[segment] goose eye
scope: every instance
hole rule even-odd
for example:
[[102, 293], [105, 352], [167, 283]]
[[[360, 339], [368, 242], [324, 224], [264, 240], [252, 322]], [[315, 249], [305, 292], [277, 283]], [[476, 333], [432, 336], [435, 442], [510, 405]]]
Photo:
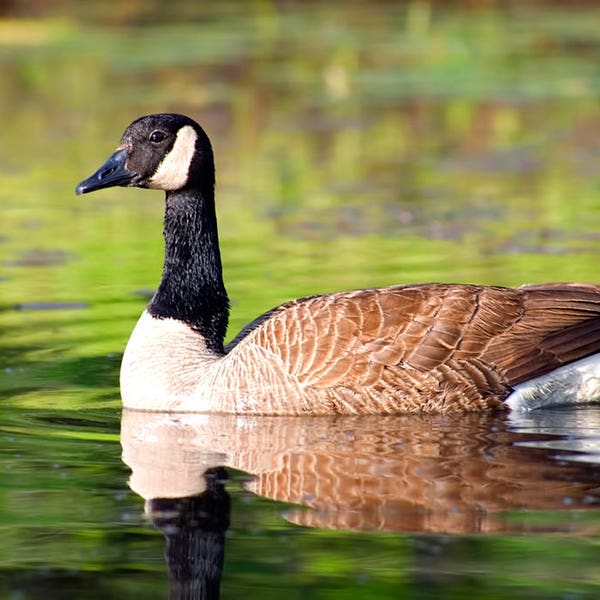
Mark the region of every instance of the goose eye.
[[150, 141], [154, 143], [158, 143], [162, 142], [165, 138], [165, 134], [159, 130], [155, 130], [150, 134], [149, 139]]

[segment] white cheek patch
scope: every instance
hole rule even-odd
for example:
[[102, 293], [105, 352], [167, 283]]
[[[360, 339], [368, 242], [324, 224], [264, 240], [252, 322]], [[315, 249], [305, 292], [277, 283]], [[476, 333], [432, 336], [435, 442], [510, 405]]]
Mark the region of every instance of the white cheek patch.
[[185, 125], [178, 132], [172, 149], [164, 158], [158, 167], [155, 173], [148, 181], [148, 187], [168, 191], [172, 191], [180, 189], [186, 184], [188, 178], [189, 168], [196, 149], [197, 134], [191, 125]]

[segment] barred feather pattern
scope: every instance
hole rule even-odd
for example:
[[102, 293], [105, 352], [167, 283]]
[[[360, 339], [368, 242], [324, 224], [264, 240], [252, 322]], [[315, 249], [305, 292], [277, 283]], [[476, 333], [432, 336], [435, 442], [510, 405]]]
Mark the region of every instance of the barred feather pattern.
[[424, 284], [352, 291], [295, 300], [276, 308], [244, 335], [223, 359], [214, 383], [233, 382], [222, 411], [271, 414], [347, 414], [415, 412], [445, 412], [500, 408], [514, 385], [600, 350], [600, 286], [584, 284], [552, 284], [508, 288], [470, 285]]

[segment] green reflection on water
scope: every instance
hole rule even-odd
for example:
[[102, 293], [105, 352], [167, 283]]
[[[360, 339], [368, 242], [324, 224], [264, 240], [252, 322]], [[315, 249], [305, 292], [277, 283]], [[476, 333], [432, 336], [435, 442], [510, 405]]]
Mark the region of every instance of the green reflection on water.
[[[339, 289], [419, 281], [465, 281], [511, 285], [548, 280], [598, 280], [600, 205], [597, 174], [600, 132], [598, 113], [600, 14], [597, 8], [571, 10], [522, 2], [467, 12], [424, 2], [350, 4], [342, 10], [334, 3], [172, 3], [166, 16], [160, 3], [65, 3], [58, 9], [48, 2], [42, 17], [0, 21], [0, 111], [4, 115], [0, 155], [0, 395], [5, 407], [1, 498], [3, 594], [17, 588], [24, 579], [7, 573], [51, 564], [67, 594], [69, 568], [79, 571], [83, 585], [107, 594], [89, 572], [110, 572], [120, 560], [132, 571], [162, 572], [161, 539], [142, 528], [139, 502], [114, 498], [127, 477], [116, 444], [119, 354], [161, 270], [161, 194], [114, 189], [92, 197], [75, 198], [74, 186], [112, 152], [124, 127], [139, 114], [165, 110], [186, 112], [203, 122], [216, 148], [220, 226], [226, 282], [233, 301], [230, 337], [255, 316], [288, 298]], [[283, 524], [271, 502], [251, 501], [238, 489], [233, 513], [244, 515], [233, 527], [223, 597], [238, 595], [340, 597], [396, 597], [403, 589], [410, 597], [506, 597], [594, 597], [598, 548], [594, 540], [569, 539], [556, 544], [540, 537], [423, 540], [400, 536], [307, 531]], [[50, 426], [30, 418], [40, 411], [55, 411], [60, 416], [84, 409], [98, 410], [109, 429], [62, 422]], [[155, 597], [157, 577], [118, 582], [130, 597]], [[36, 303], [83, 303], [77, 310], [34, 310]], [[119, 509], [136, 515], [133, 533], [123, 524]], [[30, 571], [31, 590], [43, 576]], [[121, 526], [116, 550], [111, 527]]]

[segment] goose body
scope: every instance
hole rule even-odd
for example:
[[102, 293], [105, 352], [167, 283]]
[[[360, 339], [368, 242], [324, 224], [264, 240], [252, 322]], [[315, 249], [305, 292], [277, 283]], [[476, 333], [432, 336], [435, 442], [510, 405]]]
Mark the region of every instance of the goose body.
[[165, 262], [159, 287], [133, 331], [124, 354], [121, 369], [121, 393], [124, 406], [135, 409], [253, 414], [348, 414], [461, 411], [506, 408], [528, 409], [553, 404], [588, 402], [600, 399], [600, 286], [589, 284], [543, 284], [516, 288], [434, 283], [359, 290], [302, 298], [278, 306], [250, 323], [230, 344], [224, 346], [230, 304], [223, 284], [214, 201], [214, 159], [209, 139], [198, 124], [181, 114], [157, 114], [139, 118], [127, 128], [116, 151], [97, 172], [77, 186], [77, 194], [117, 185], [165, 190]]

